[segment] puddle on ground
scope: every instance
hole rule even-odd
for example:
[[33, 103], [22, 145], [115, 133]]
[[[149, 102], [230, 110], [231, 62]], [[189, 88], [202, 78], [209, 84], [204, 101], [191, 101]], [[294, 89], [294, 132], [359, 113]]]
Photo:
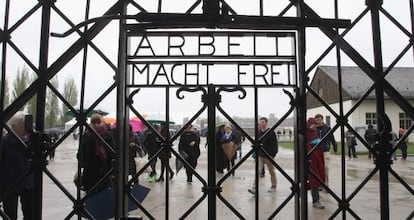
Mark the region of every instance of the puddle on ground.
[[[352, 178], [359, 179], [363, 180], [362, 179], [367, 177], [369, 173], [366, 170], [350, 169], [349, 168], [345, 171], [347, 171], [347, 176]], [[397, 173], [406, 183], [410, 185], [414, 185], [414, 178], [408, 173], [400, 172], [398, 173], [397, 171]], [[390, 172], [389, 174], [389, 182], [392, 183], [399, 183], [399, 182]], [[379, 181], [379, 172], [377, 171], [371, 179], [371, 181]], [[371, 171], [373, 170], [369, 170], [369, 172]]]

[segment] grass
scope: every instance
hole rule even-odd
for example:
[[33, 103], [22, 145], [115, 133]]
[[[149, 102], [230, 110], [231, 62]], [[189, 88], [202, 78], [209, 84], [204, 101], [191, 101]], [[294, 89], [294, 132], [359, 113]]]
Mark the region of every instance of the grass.
[[[284, 149], [289, 149], [293, 150], [293, 142], [280, 142], [279, 145], [281, 147], [286, 148]], [[414, 143], [408, 143], [407, 152], [410, 156], [410, 154], [414, 154]], [[367, 149], [366, 151], [357, 151], [357, 154], [360, 155], [367, 155], [368, 153]], [[341, 145], [342, 144], [338, 143], [338, 153], [341, 153]], [[401, 154], [401, 152], [398, 148], [396, 152], [397, 154]], [[345, 153], [347, 153], [347, 147], [345, 147]], [[331, 152], [333, 152], [333, 148], [331, 146]]]

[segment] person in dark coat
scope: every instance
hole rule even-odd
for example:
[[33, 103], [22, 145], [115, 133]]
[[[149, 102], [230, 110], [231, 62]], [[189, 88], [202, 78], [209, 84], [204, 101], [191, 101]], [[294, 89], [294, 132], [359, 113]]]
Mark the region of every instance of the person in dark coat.
[[[169, 175], [169, 179], [171, 179], [174, 177], [174, 173], [168, 162], [170, 157], [171, 157], [171, 152], [164, 150], [162, 154], [160, 155], [161, 165], [161, 169], [159, 178], [156, 180], [157, 182], [162, 181], [164, 181], [164, 173], [165, 169], [168, 169]], [[167, 127], [165, 123], [161, 123], [160, 133], [166, 140], [168, 132]]]
[[[128, 150], [129, 150], [128, 157], [128, 174], [132, 176], [133, 176], [137, 173], [135, 162], [135, 157], [138, 156], [143, 156], [143, 151], [142, 146], [139, 145], [138, 135], [137, 134], [133, 132], [132, 127], [129, 123], [129, 132], [128, 130], [129, 135]], [[119, 143], [117, 135], [118, 129], [113, 127], [112, 132], [112, 137], [116, 146], [118, 147]], [[134, 183], [138, 183], [138, 178], [133, 181]]]
[[[199, 146], [200, 142], [200, 139], [198, 135], [192, 131], [192, 125], [188, 125], [184, 133], [180, 136], [179, 145], [179, 151], [184, 151], [188, 156], [187, 161], [192, 167], [194, 169], [196, 168], [197, 164], [198, 157], [200, 156], [200, 150]], [[188, 167], [186, 167], [187, 180], [188, 184], [192, 182], [193, 171]]]
[[[407, 138], [409, 137], [405, 138], [402, 142], [401, 140], [399, 147], [402, 153], [402, 160], [406, 160], [407, 158], [407, 144], [409, 139]], [[406, 132], [403, 128], [399, 128], [399, 139], [401, 139], [405, 133]]]
[[[262, 148], [266, 153], [270, 155], [272, 159], [275, 157], [278, 151], [278, 144], [276, 135], [274, 131], [269, 131], [268, 123], [268, 119], [265, 117], [261, 117], [259, 120], [257, 135], [257, 137], [262, 137], [266, 132], [270, 132], [261, 140]], [[268, 166], [268, 170], [271, 178], [271, 186], [268, 192], [276, 192], [277, 180], [273, 165], [269, 158], [262, 151], [258, 151], [258, 156], [256, 157], [259, 161], [257, 162], [259, 163], [257, 172], [262, 173], [264, 169], [264, 165]], [[254, 183], [252, 189], [248, 189], [249, 193], [255, 194], [256, 187]]]
[[355, 147], [357, 144], [356, 137], [352, 131], [350, 130], [348, 130], [345, 132], [346, 144], [348, 148], [348, 155], [349, 159], [356, 158], [357, 158], [356, 151], [356, 147]]
[[[335, 139], [333, 133], [330, 133], [324, 140], [320, 145], [322, 146], [324, 152], [325, 168], [325, 174], [326, 174], [325, 178], [325, 182], [328, 186], [329, 182], [329, 177], [330, 155], [330, 148], [332, 143], [334, 155], [335, 154], [337, 154], [338, 147]], [[319, 138], [321, 139], [327, 135], [330, 132], [331, 128], [328, 124], [324, 123], [324, 117], [320, 114], [316, 114], [314, 118], [317, 125], [317, 129], [316, 130], [317, 133]]]
[[222, 174], [223, 173], [223, 169], [226, 168], [226, 160], [227, 160], [224, 154], [223, 150], [221, 146], [221, 139], [224, 133], [224, 129], [225, 125], [220, 125], [217, 129], [216, 133], [215, 142], [216, 163], [216, 170], [217, 172]]
[[31, 154], [29, 150], [19, 139], [23, 140], [23, 141], [28, 139], [25, 130], [25, 117], [23, 112], [18, 112], [8, 121], [9, 125], [18, 137], [11, 133], [6, 134], [2, 139], [0, 147], [0, 196], [4, 193], [13, 186], [14, 186], [6, 196], [3, 201], [3, 210], [8, 217], [13, 220], [17, 219], [18, 211], [18, 197], [20, 197], [21, 206], [24, 219], [33, 219], [33, 175], [29, 174], [24, 180], [15, 186], [17, 180], [23, 176], [30, 168], [29, 158], [31, 158]]
[[[377, 140], [376, 135], [377, 137], [377, 132], [374, 128], [372, 124], [369, 124], [367, 129], [364, 134], [364, 137], [367, 142], [371, 147], [372, 148], [374, 148]], [[369, 153], [368, 158], [371, 159], [372, 157], [372, 153], [370, 150]], [[375, 160], [375, 157], [374, 158]]]
[[[314, 118], [317, 124], [317, 131], [316, 129], [319, 138], [321, 139], [325, 136], [330, 132], [331, 128], [328, 124], [324, 123], [323, 116], [320, 114], [316, 114]], [[332, 143], [334, 154], [337, 154], [337, 149], [338, 149], [336, 141], [332, 133], [325, 139], [324, 140], [321, 144], [323, 148], [324, 152], [329, 152]]]
[[[104, 142], [111, 146], [114, 146], [112, 136], [110, 130], [108, 130], [108, 126], [104, 123], [102, 115], [95, 114], [91, 116], [90, 123], [91, 127], [102, 137], [103, 141], [93, 132], [89, 130], [86, 130], [82, 138], [82, 142], [80, 148], [82, 155], [78, 154], [78, 160], [82, 160], [82, 166], [83, 170], [82, 179], [82, 183], [85, 191], [89, 191], [112, 167], [112, 161], [115, 157], [114, 153], [108, 148]], [[109, 187], [112, 183], [111, 179], [107, 179], [93, 191], [98, 192]]]
[[[237, 146], [238, 145], [236, 144], [241, 142], [241, 140], [240, 136], [235, 133], [230, 125], [225, 125], [224, 130], [224, 132], [220, 139], [221, 143], [221, 145], [228, 143], [233, 142], [233, 144]], [[236, 154], [236, 152], [230, 160], [226, 157], [225, 157], [227, 172], [235, 165]], [[231, 174], [234, 176], [234, 170]]]
[[[143, 141], [145, 150], [148, 154], [148, 158], [149, 160], [157, 153], [160, 148], [160, 145], [161, 141], [158, 137], [156, 133], [155, 133], [150, 129], [147, 128], [144, 132], [144, 141]], [[148, 182], [152, 182], [157, 180], [157, 175], [156, 168], [157, 158], [155, 158], [151, 163], [151, 169], [152, 169], [148, 177]], [[157, 131], [159, 131], [159, 126], [154, 124], [153, 128]]]

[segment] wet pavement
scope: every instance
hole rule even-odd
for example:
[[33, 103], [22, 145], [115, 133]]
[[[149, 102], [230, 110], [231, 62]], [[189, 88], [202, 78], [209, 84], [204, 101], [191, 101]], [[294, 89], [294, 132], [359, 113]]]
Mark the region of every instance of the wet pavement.
[[[378, 173], [373, 174], [369, 181], [363, 181], [375, 168], [372, 161], [365, 156], [350, 161], [345, 157], [343, 161], [340, 155], [329, 155], [329, 187], [336, 195], [334, 196], [326, 192], [321, 192], [321, 202], [325, 205], [325, 209], [316, 209], [308, 202], [309, 219], [343, 219], [342, 213], [334, 215], [338, 208], [338, 201], [334, 198], [352, 198], [349, 209], [362, 219], [380, 219], [379, 177]], [[140, 183], [152, 189], [142, 204], [149, 213], [156, 219], [166, 219], [165, 208], [165, 199], [169, 199], [168, 219], [179, 219], [195, 203], [203, 197], [201, 182], [194, 177], [192, 183], [187, 183], [185, 171], [181, 170], [169, 183], [169, 196], [166, 196], [166, 182], [148, 182], [146, 173], [140, 176]], [[254, 162], [253, 158], [249, 158], [237, 169], [234, 176], [230, 176], [223, 181], [221, 199], [217, 199], [217, 219], [239, 219], [226, 204], [229, 204], [246, 219], [255, 219], [255, 196], [247, 192], [254, 182]], [[398, 174], [397, 178], [390, 174], [389, 178], [390, 202], [390, 219], [406, 219], [414, 209], [414, 195], [397, 181], [400, 176], [412, 190], [414, 186], [414, 160], [396, 160], [392, 166], [393, 170]], [[281, 204], [286, 203], [283, 209], [276, 215], [275, 219], [294, 219], [295, 214], [294, 203], [294, 198], [287, 200], [291, 192], [291, 185], [287, 178], [278, 170], [277, 175], [277, 192], [269, 193], [270, 179], [268, 175], [260, 179], [259, 190], [259, 219], [267, 219]], [[46, 168], [63, 184], [71, 195], [76, 198], [76, 189], [73, 183], [73, 177], [77, 168], [76, 154], [77, 142], [69, 137], [56, 151], [56, 157]], [[73, 203], [57, 186], [48, 176], [44, 174], [43, 219], [63, 219], [72, 211]], [[293, 151], [280, 148], [276, 160], [285, 173], [292, 179], [294, 175], [294, 156]], [[207, 199], [203, 199], [185, 219], [208, 219], [207, 206]], [[207, 181], [207, 150], [202, 142], [201, 153], [197, 168], [200, 175]], [[130, 212], [131, 216], [141, 215], [148, 219], [140, 210]], [[246, 143], [243, 147], [243, 153], [249, 151], [249, 147]], [[348, 211], [346, 215], [346, 219], [355, 219]], [[174, 166], [175, 157], [169, 161], [174, 170]], [[222, 178], [224, 174], [217, 174], [217, 181]], [[346, 179], [345, 185], [340, 182], [342, 177]], [[157, 162], [158, 170], [161, 162]], [[344, 164], [343, 175], [341, 165]], [[311, 200], [310, 192], [307, 200]], [[346, 193], [341, 193], [343, 188]]]

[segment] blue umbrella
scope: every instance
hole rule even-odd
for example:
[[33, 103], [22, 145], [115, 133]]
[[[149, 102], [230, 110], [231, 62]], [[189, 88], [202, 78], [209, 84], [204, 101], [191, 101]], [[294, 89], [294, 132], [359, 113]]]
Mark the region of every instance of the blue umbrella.
[[[115, 192], [114, 188], [106, 188], [105, 190], [101, 191], [90, 197], [85, 201], [85, 207], [89, 212], [95, 219], [106, 219], [114, 217], [115, 199]], [[133, 184], [131, 191], [132, 196], [140, 202], [142, 202], [150, 191], [150, 189], [146, 187], [139, 184]], [[134, 202], [130, 200], [128, 204], [128, 211], [134, 210], [138, 208]]]

